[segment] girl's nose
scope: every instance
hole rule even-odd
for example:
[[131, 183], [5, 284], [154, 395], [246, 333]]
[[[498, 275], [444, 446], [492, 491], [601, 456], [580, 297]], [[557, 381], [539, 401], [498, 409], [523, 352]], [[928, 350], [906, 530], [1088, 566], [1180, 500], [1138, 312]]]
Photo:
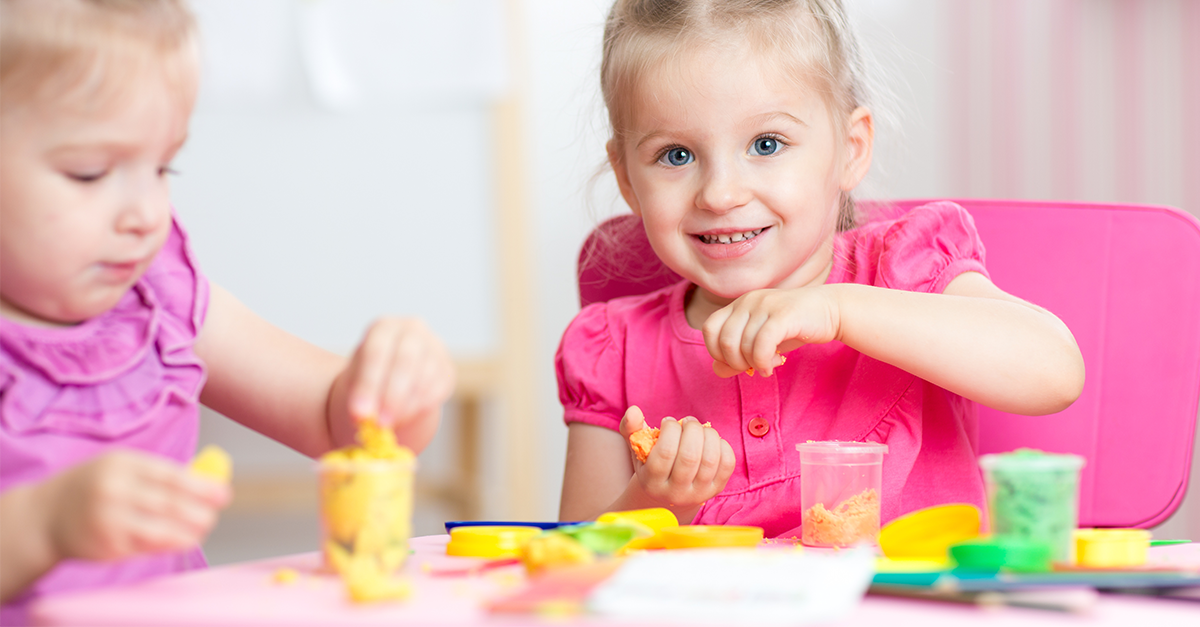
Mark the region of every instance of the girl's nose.
[[169, 217], [170, 210], [167, 198], [158, 194], [144, 193], [126, 200], [117, 218], [116, 228], [119, 233], [144, 236], [157, 232]]
[[730, 164], [712, 164], [705, 170], [701, 188], [696, 198], [697, 207], [704, 210], [717, 213], [726, 213], [749, 202], [751, 195], [750, 190], [734, 166]]

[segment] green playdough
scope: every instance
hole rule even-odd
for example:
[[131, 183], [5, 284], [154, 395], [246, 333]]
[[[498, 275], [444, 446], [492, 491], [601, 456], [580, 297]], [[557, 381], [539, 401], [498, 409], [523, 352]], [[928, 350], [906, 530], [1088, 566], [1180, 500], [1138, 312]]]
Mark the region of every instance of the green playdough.
[[562, 527], [557, 528], [554, 532], [569, 536], [593, 552], [602, 555], [612, 554], [623, 547], [633, 539], [652, 535], [653, 531], [643, 525], [626, 523], [587, 523]]
[[1077, 524], [1079, 470], [1085, 461], [1080, 456], [1049, 454], [1030, 449], [1020, 449], [1012, 453], [983, 456], [980, 461], [988, 480], [989, 504], [992, 533], [999, 537], [1011, 537], [1026, 540], [1045, 542], [1050, 548], [1052, 561], [1069, 561], [1071, 557], [1072, 534]]

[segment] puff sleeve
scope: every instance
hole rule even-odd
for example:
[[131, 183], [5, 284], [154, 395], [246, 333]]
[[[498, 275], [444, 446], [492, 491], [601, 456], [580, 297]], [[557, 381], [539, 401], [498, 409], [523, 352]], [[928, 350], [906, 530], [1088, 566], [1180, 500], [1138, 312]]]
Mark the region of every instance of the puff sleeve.
[[608, 314], [608, 303], [595, 303], [584, 308], [569, 325], [562, 338], [555, 359], [559, 398], [564, 410], [565, 423], [580, 422], [617, 430], [625, 408], [624, 377], [623, 343], [616, 338]]
[[978, 272], [987, 276], [985, 264], [985, 250], [972, 217], [964, 208], [954, 202], [942, 201], [916, 207], [898, 219], [883, 233], [880, 248], [877, 279], [879, 286], [916, 292], [941, 293], [954, 278], [966, 272]]

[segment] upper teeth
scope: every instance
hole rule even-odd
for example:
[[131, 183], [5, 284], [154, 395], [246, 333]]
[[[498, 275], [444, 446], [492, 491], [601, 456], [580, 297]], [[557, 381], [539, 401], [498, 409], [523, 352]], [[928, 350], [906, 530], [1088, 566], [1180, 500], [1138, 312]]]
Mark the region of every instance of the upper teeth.
[[699, 235], [702, 242], [710, 244], [717, 243], [727, 244], [740, 242], [754, 237], [761, 233], [764, 229], [760, 228], [755, 230], [745, 232], [737, 233], [714, 235]]

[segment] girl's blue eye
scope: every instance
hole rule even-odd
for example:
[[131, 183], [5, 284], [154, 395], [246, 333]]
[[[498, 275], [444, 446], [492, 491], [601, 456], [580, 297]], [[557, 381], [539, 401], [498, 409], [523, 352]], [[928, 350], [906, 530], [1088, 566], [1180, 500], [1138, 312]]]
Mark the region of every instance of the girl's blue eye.
[[674, 166], [683, 166], [695, 160], [692, 154], [688, 149], [680, 147], [670, 148], [659, 160], [669, 165]]
[[762, 156], [768, 156], [776, 153], [779, 149], [779, 143], [776, 139], [768, 137], [761, 137], [754, 141], [752, 148], [755, 154]]

